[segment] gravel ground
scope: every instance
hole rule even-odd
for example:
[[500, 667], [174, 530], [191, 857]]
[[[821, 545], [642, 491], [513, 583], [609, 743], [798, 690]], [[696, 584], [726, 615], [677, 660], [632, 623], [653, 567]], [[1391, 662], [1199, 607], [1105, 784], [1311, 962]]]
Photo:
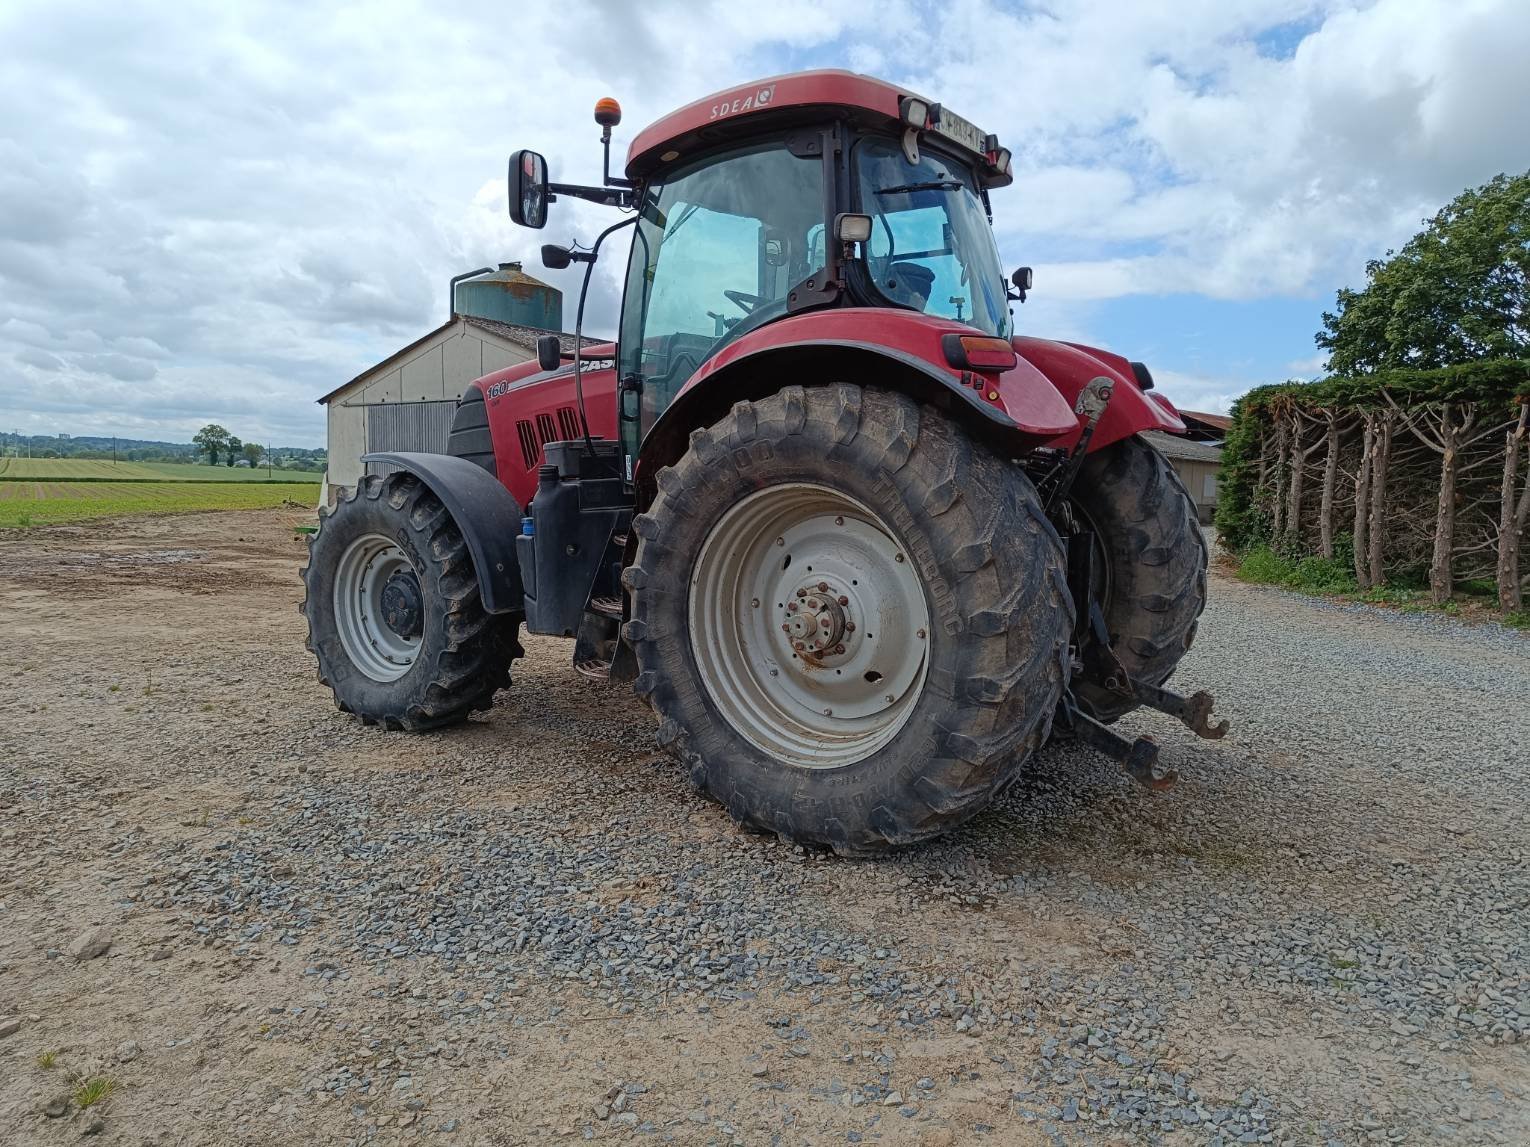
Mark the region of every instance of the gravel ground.
[[[296, 571], [303, 554], [279, 511], [152, 518], [3, 535], [10, 699], [0, 749], [0, 1142], [53, 1144], [93, 1134], [120, 1143], [519, 1143], [561, 1138], [734, 1143], [1521, 1143], [1530, 1141], [1530, 844], [1523, 792], [1530, 775], [1530, 641], [1497, 628], [1335, 605], [1215, 578], [1211, 606], [1178, 683], [1213, 689], [1234, 729], [1223, 742], [1201, 742], [1162, 718], [1133, 716], [1125, 726], [1157, 736], [1183, 780], [1166, 795], [1139, 790], [1099, 757], [1056, 744], [995, 808], [946, 841], [872, 862], [844, 861], [745, 833], [690, 790], [652, 743], [651, 716], [626, 693], [573, 675], [565, 643], [532, 638], [511, 690], [465, 728], [419, 737], [367, 729], [334, 711], [303, 650]], [[88, 1079], [109, 1080], [107, 1097], [82, 1108]]]

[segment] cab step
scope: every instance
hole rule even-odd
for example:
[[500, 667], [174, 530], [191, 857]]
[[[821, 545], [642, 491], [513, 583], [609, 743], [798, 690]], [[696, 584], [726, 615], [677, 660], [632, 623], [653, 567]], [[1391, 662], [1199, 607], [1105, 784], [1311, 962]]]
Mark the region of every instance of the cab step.
[[589, 601], [588, 610], [599, 615], [619, 621], [623, 619], [623, 603], [620, 597], [592, 597]]
[[581, 675], [589, 679], [602, 682], [610, 681], [611, 662], [607, 660], [591, 659], [574, 662], [574, 669]]

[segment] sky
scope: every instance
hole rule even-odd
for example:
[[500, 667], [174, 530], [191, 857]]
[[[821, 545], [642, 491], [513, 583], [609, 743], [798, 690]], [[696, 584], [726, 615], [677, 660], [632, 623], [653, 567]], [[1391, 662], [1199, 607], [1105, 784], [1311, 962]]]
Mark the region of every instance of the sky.
[[[322, 446], [325, 418], [315, 399], [444, 321], [451, 274], [511, 259], [564, 290], [570, 324], [579, 278], [539, 267], [542, 242], [592, 241], [610, 210], [563, 199], [542, 233], [515, 228], [505, 210], [505, 158], [519, 146], [544, 152], [554, 180], [598, 182], [600, 153], [592, 103], [612, 94], [626, 113], [614, 136], [618, 156], [641, 127], [679, 105], [754, 78], [812, 67], [847, 67], [911, 87], [997, 134], [1015, 155], [1016, 182], [992, 197], [1003, 262], [1035, 267], [1035, 291], [1016, 315], [1022, 333], [1094, 343], [1149, 363], [1162, 391], [1187, 409], [1220, 410], [1249, 386], [1323, 371], [1313, 337], [1339, 286], [1362, 284], [1365, 261], [1401, 244], [1458, 191], [1530, 162], [1530, 5], [1521, 0], [1382, 0], [1363, 4], [1267, 0], [1053, 0], [1039, 5], [980, 0], [777, 0], [770, 4], [561, 0], [557, 3], [192, 4], [0, 0], [0, 429], [185, 440], [211, 420], [250, 440]], [[614, 331], [624, 252], [597, 265], [586, 328]]]

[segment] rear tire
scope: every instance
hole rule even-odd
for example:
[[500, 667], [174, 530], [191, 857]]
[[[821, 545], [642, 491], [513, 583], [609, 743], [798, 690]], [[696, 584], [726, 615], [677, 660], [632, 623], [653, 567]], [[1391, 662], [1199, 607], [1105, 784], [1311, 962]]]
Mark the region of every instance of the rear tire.
[[[307, 593], [300, 609], [308, 621], [307, 648], [317, 657], [319, 681], [332, 689], [338, 709], [391, 729], [424, 730], [463, 721], [473, 710], [489, 709], [495, 691], [508, 686], [510, 661], [524, 652], [518, 642], [519, 616], [488, 615], [483, 609], [475, 570], [459, 528], [441, 502], [416, 476], [401, 471], [384, 478], [369, 474], [323, 521], [310, 543], [310, 561], [301, 573]], [[380, 582], [413, 576], [406, 604], [413, 613], [406, 637], [381, 619]]]
[[[1101, 540], [1097, 556], [1104, 561], [1101, 607], [1114, 651], [1132, 678], [1155, 685], [1165, 684], [1193, 642], [1206, 600], [1208, 550], [1193, 502], [1170, 463], [1146, 441], [1132, 436], [1087, 457], [1069, 498]], [[1080, 676], [1074, 680], [1074, 694], [1091, 714], [1103, 722], [1112, 722], [1140, 706], [1134, 701]]]
[[[827, 845], [842, 854], [866, 854], [931, 837], [959, 825], [991, 801], [1046, 736], [1066, 680], [1072, 611], [1060, 543], [1024, 473], [973, 442], [948, 418], [899, 395], [847, 385], [792, 387], [757, 402], [740, 402], [716, 425], [693, 432], [686, 456], [657, 475], [658, 496], [632, 526], [639, 539], [634, 564], [623, 574], [632, 609], [624, 632], [637, 654], [636, 690], [657, 712], [660, 744], [686, 765], [693, 787], [722, 803], [736, 820], [794, 841]], [[832, 625], [835, 636], [820, 650], [811, 643]], [[816, 689], [822, 709], [803, 699]]]

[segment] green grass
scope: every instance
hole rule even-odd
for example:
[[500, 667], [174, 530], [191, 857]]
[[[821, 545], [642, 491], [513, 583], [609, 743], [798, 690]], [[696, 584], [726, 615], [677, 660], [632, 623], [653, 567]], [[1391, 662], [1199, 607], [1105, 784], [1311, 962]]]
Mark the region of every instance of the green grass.
[[281, 482], [314, 483], [320, 479], [317, 472], [285, 471], [273, 468], [268, 475], [265, 468], [236, 468], [183, 463], [137, 462], [82, 459], [31, 459], [8, 457], [0, 459], [0, 480], [27, 479], [80, 482], [112, 481], [155, 482], [171, 481], [214, 482]]
[[117, 1088], [117, 1081], [109, 1077], [93, 1077], [78, 1080], [73, 1096], [76, 1103], [81, 1109], [86, 1109], [108, 1098]]
[[151, 483], [52, 482], [21, 482], [0, 480], [0, 528], [50, 524], [139, 513], [200, 511], [269, 508], [290, 500], [309, 507], [318, 504], [318, 484], [192, 483], [174, 481]]
[[[1362, 591], [1358, 587], [1348, 560], [1313, 557], [1291, 558], [1261, 545], [1252, 547], [1242, 555], [1236, 572], [1239, 579], [1254, 584], [1273, 585], [1309, 593], [1392, 607], [1402, 612], [1417, 613], [1436, 610], [1451, 616], [1483, 617], [1496, 609], [1496, 586], [1491, 580], [1479, 579], [1456, 583], [1457, 597], [1436, 608], [1424, 581], [1415, 572], [1403, 571], [1386, 584]], [[1496, 616], [1506, 627], [1530, 630], [1530, 609]]]
[[57, 1064], [58, 1053], [53, 1050], [46, 1050], [39, 1053], [36, 1058], [37, 1065], [44, 1070], [52, 1069]]
[[1296, 560], [1286, 558], [1266, 547], [1260, 546], [1249, 550], [1242, 559], [1238, 572], [1239, 578], [1258, 584], [1270, 584], [1317, 593], [1343, 593], [1356, 591], [1357, 586], [1353, 576], [1346, 564], [1334, 559], [1307, 557]]

